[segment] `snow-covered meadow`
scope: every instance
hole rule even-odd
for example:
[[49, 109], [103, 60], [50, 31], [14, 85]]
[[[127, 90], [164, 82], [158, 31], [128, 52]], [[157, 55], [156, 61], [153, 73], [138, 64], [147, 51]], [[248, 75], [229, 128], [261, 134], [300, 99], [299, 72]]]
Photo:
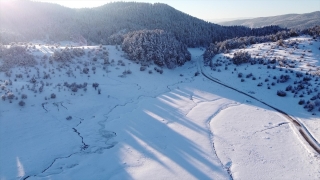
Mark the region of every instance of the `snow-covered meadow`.
[[[320, 157], [299, 134], [293, 124], [278, 112], [251, 98], [213, 82], [197, 72], [201, 71], [231, 86], [246, 92], [286, 112], [300, 121], [319, 142], [319, 113], [316, 108], [310, 113], [298, 104], [299, 99], [288, 93], [286, 97], [278, 97], [276, 91], [285, 89], [288, 84], [277, 84], [269, 89], [265, 80], [270, 75], [270, 85], [273, 77], [283, 75], [287, 69], [269, 69], [263, 65], [228, 65], [227, 70], [224, 65], [220, 70], [213, 71], [208, 67], [202, 67], [201, 58], [203, 51], [199, 49], [189, 49], [192, 59], [183, 66], [173, 70], [163, 69], [163, 73], [154, 65], [149, 65], [146, 70], [140, 72], [140, 65], [126, 59], [124, 53], [114, 46], [83, 46], [84, 56], [74, 57], [69, 63], [57, 62], [51, 63], [42, 57], [46, 54], [49, 58], [56, 47], [44, 45], [37, 45], [30, 49], [38, 62], [37, 66], [28, 68], [16, 67], [8, 74], [0, 72], [1, 95], [10, 91], [15, 95], [13, 99], [0, 102], [0, 179], [166, 179], [320, 179]], [[316, 70], [319, 65], [319, 42], [310, 42], [308, 37], [300, 37], [299, 49], [291, 53], [291, 49], [271, 48], [272, 43], [264, 45], [258, 44], [246, 49], [253, 54], [273, 58], [284, 56], [288, 59], [295, 60], [305, 53], [303, 61], [299, 62], [292, 71], [296, 72], [309, 68]], [[245, 79], [242, 83], [238, 77], [240, 71], [245, 76], [251, 72], [257, 80]], [[215, 59], [227, 60], [224, 56], [231, 57], [233, 53], [217, 55]], [[108, 63], [102, 59], [103, 52], [108, 52]], [[304, 94], [306, 100], [315, 95], [314, 91], [309, 94]], [[313, 78], [310, 83], [316, 86], [318, 82]], [[22, 107], [19, 103], [22, 99], [25, 103]], [[28, 95], [26, 99], [21, 98], [22, 94]], [[264, 85], [256, 86], [261, 81]]]

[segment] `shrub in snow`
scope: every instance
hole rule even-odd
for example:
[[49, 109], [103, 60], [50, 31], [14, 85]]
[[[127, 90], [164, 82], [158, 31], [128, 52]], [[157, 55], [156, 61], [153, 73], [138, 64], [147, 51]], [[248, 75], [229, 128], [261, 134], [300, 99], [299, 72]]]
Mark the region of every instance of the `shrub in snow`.
[[237, 65], [239, 65], [243, 63], [247, 63], [251, 58], [251, 56], [248, 52], [244, 51], [238, 51], [240, 52], [235, 52], [233, 58], [232, 57], [232, 62]]
[[161, 75], [163, 72], [163, 70], [159, 68], [155, 67], [154, 66], [154, 70], [160, 73]]
[[37, 81], [34, 76], [29, 82], [34, 84], [34, 83], [38, 82]]
[[303, 77], [303, 73], [299, 72], [296, 72], [296, 77], [301, 78], [299, 77]]
[[277, 41], [276, 44], [279, 46], [285, 46], [283, 39], [281, 39]]
[[305, 104], [305, 100], [301, 99], [300, 99], [298, 103], [300, 105], [301, 105]]
[[43, 92], [43, 86], [41, 86], [40, 88], [39, 86], [39, 91], [40, 93]]
[[100, 85], [97, 83], [93, 83], [92, 86], [93, 87], [95, 88], [96, 91], [96, 88]]
[[290, 76], [288, 75], [281, 75], [279, 81], [280, 83], [284, 83], [288, 81], [290, 78]]
[[56, 98], [56, 94], [54, 93], [53, 93], [50, 95], [51, 99], [55, 99]]
[[25, 104], [25, 103], [22, 99], [19, 103], [20, 106], [24, 106]]
[[72, 118], [72, 116], [68, 116], [67, 118], [66, 116], [66, 120], [71, 120]]
[[140, 69], [140, 71], [145, 71], [146, 70], [146, 66], [141, 66]]
[[83, 71], [81, 71], [85, 74], [88, 74], [89, 72], [89, 68], [85, 68], [87, 67], [83, 68]]
[[15, 95], [11, 92], [10, 92], [7, 94], [7, 98], [10, 100], [14, 99]]
[[277, 93], [277, 95], [281, 97], [285, 97], [286, 96], [286, 92], [281, 90], [278, 90]]
[[132, 74], [132, 71], [131, 70], [127, 70], [126, 73], [127, 74]]
[[21, 74], [16, 74], [16, 78], [23, 78], [23, 75]]
[[27, 95], [26, 94], [22, 94], [21, 97], [21, 99], [27, 99]]
[[286, 87], [286, 91], [291, 91], [292, 90], [292, 86], [290, 85]]
[[316, 96], [313, 96], [313, 98], [312, 96], [310, 100], [315, 100], [319, 97]]
[[249, 78], [253, 76], [253, 74], [251, 73], [249, 74], [248, 75], [247, 73], [246, 78]]
[[242, 72], [241, 74], [240, 72], [238, 75], [238, 78], [242, 78], [243, 76]]
[[127, 73], [127, 71], [125, 69], [122, 73], [123, 77], [124, 75], [124, 78]]
[[5, 96], [7, 95], [2, 95], [1, 98], [4, 102], [5, 101], [7, 97]]
[[64, 86], [68, 88], [73, 92], [77, 92], [79, 90], [77, 89], [86, 88], [87, 84], [87, 83], [80, 84], [74, 83], [70, 84], [66, 82], [65, 81]]
[[310, 81], [312, 78], [308, 76], [307, 76], [303, 78], [303, 81]]
[[306, 110], [307, 108], [310, 113], [315, 107], [314, 103], [312, 102], [307, 102], [307, 103], [304, 107]]

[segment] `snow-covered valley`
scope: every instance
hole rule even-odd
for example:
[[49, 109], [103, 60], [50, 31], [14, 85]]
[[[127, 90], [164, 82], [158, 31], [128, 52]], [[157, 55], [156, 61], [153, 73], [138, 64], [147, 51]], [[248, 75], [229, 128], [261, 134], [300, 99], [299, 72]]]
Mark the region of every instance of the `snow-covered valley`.
[[[6, 98], [0, 102], [0, 163], [0, 179], [225, 179], [320, 179], [320, 155], [301, 135], [294, 124], [281, 113], [254, 99], [213, 81], [201, 73], [216, 79], [220, 82], [249, 94], [257, 99], [281, 110], [293, 117], [307, 129], [316, 144], [319, 148], [320, 134], [320, 113], [317, 104], [310, 112], [297, 103], [301, 99], [288, 92], [286, 97], [277, 97], [277, 90], [285, 90], [288, 85], [298, 79], [293, 79], [297, 72], [313, 74], [319, 70], [320, 41], [312, 41], [310, 37], [299, 37], [299, 49], [275, 47], [271, 44], [256, 44], [245, 49], [260, 58], [276, 59], [284, 56], [287, 61], [297, 60], [295, 68], [280, 68], [277, 63], [275, 69], [262, 64], [244, 64], [237, 66], [229, 63], [227, 57], [232, 57], [232, 53], [217, 55], [212, 61], [221, 60], [222, 66], [214, 70], [210, 67], [202, 65], [202, 49], [189, 49], [192, 56], [191, 61], [173, 70], [161, 69], [154, 65], [149, 65], [146, 70], [141, 71], [140, 65], [126, 59], [124, 53], [115, 46], [84, 46], [84, 56], [75, 57], [69, 62], [49, 62], [43, 55], [51, 56], [56, 46], [38, 45], [29, 49], [39, 63], [33, 67], [13, 67], [9, 74], [0, 72], [1, 95], [11, 92], [15, 96], [11, 99]], [[314, 76], [310, 81], [312, 92], [301, 93], [306, 101], [318, 94], [319, 82]], [[285, 73], [293, 75], [287, 83], [278, 83], [273, 77], [279, 78]], [[108, 64], [100, 57], [104, 52], [108, 53]], [[243, 74], [244, 83], [238, 76], [239, 72]], [[250, 79], [244, 77], [251, 72]], [[303, 52], [305, 58], [300, 61]]]

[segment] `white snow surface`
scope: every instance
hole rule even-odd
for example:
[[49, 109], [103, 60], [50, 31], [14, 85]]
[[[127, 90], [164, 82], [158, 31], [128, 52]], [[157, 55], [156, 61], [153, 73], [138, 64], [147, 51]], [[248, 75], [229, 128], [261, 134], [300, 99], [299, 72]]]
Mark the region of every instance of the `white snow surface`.
[[[192, 60], [184, 65], [173, 70], [164, 69], [163, 74], [155, 72], [147, 73], [156, 66], [152, 65], [145, 71], [140, 71], [140, 65], [124, 58], [122, 51], [118, 51], [114, 46], [105, 46], [109, 52], [109, 59], [122, 60], [126, 66], [112, 64], [103, 70], [103, 59], [93, 63], [86, 55], [75, 59], [68, 67], [64, 66], [58, 70], [59, 63], [47, 64], [47, 69], [38, 64], [41, 73], [55, 68], [55, 74], [51, 73], [51, 78], [42, 80], [49, 83], [42, 93], [35, 93], [25, 88], [21, 90], [22, 85], [26, 86], [33, 75], [37, 74], [36, 68], [26, 68], [30, 76], [14, 79], [15, 73], [26, 72], [24, 68], [14, 68], [10, 78], [0, 71], [0, 83], [12, 79], [12, 85], [7, 85], [5, 90], [11, 90], [19, 100], [5, 101], [0, 100], [0, 179], [162, 179], [320, 179], [320, 156], [312, 151], [311, 147], [299, 136], [294, 127], [283, 115], [248, 97], [211, 81], [201, 75], [195, 76], [195, 72], [199, 71], [198, 62], [203, 51], [199, 49], [189, 49], [192, 55]], [[283, 99], [277, 96], [273, 90], [258, 88], [255, 82], [241, 83], [235, 74], [231, 74], [231, 65], [227, 71], [215, 72], [205, 67], [205, 72], [232, 86], [245, 91], [252, 91], [254, 96], [286, 112], [301, 121], [310, 131], [316, 139], [320, 140], [319, 126], [319, 115], [312, 115], [297, 104], [297, 100], [290, 96]], [[63, 86], [64, 82], [88, 83], [87, 91], [80, 89], [76, 93]], [[319, 65], [319, 52], [316, 53], [320, 42], [314, 42], [310, 47], [315, 47], [308, 57], [310, 62]], [[53, 54], [52, 49], [44, 45], [36, 46], [40, 51], [32, 52], [40, 57], [44, 54]], [[247, 67], [254, 75], [268, 76], [267, 70], [254, 67]], [[90, 62], [89, 76], [75, 67], [79, 64], [82, 68], [85, 61]], [[28, 95], [24, 107], [19, 106], [20, 92]], [[91, 86], [98, 81], [101, 94]], [[119, 78], [123, 71], [130, 69], [132, 73]], [[257, 47], [264, 45], [257, 44], [249, 51], [261, 51]], [[245, 71], [246, 65], [237, 66], [238, 71]], [[71, 69], [74, 75], [69, 76], [65, 73]], [[301, 37], [302, 41], [307, 42], [310, 37]], [[93, 66], [97, 68], [95, 74], [90, 70]], [[51, 93], [58, 95], [55, 99], [50, 98]], [[90, 46], [87, 51], [100, 48]], [[226, 56], [222, 54], [214, 58]], [[59, 91], [58, 83], [62, 84]], [[68, 115], [73, 119], [67, 120]]]

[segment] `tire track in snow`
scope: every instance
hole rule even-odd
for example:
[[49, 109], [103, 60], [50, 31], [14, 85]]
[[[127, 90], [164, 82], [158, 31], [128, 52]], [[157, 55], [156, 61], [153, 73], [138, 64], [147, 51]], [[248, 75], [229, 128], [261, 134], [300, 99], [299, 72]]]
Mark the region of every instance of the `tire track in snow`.
[[212, 144], [213, 151], [216, 156], [218, 159], [221, 165], [227, 172], [230, 177], [231, 180], [233, 180], [234, 179], [231, 171], [231, 167], [232, 163], [224, 165], [220, 159], [215, 148], [214, 137], [214, 135], [211, 129], [210, 124], [213, 119], [220, 113], [224, 110], [228, 108], [241, 105], [240, 103], [235, 102], [231, 102], [225, 105], [220, 107], [214, 114], [209, 117], [206, 124], [207, 124], [207, 128], [209, 131], [209, 137]]
[[207, 101], [203, 101], [196, 103], [198, 102], [195, 102], [193, 98], [189, 100], [194, 101], [192, 102], [196, 105], [194, 106], [184, 115], [187, 116], [188, 116], [189, 113], [200, 104], [203, 103], [212, 102], [217, 101], [223, 98], [218, 97], [218, 98], [211, 100]]
[[276, 128], [281, 126], [285, 124], [289, 124], [289, 122], [281, 122], [283, 123], [278, 123], [277, 125], [263, 129], [264, 130], [256, 131], [254, 132], [253, 135], [259, 132], [262, 132], [267, 130]]

